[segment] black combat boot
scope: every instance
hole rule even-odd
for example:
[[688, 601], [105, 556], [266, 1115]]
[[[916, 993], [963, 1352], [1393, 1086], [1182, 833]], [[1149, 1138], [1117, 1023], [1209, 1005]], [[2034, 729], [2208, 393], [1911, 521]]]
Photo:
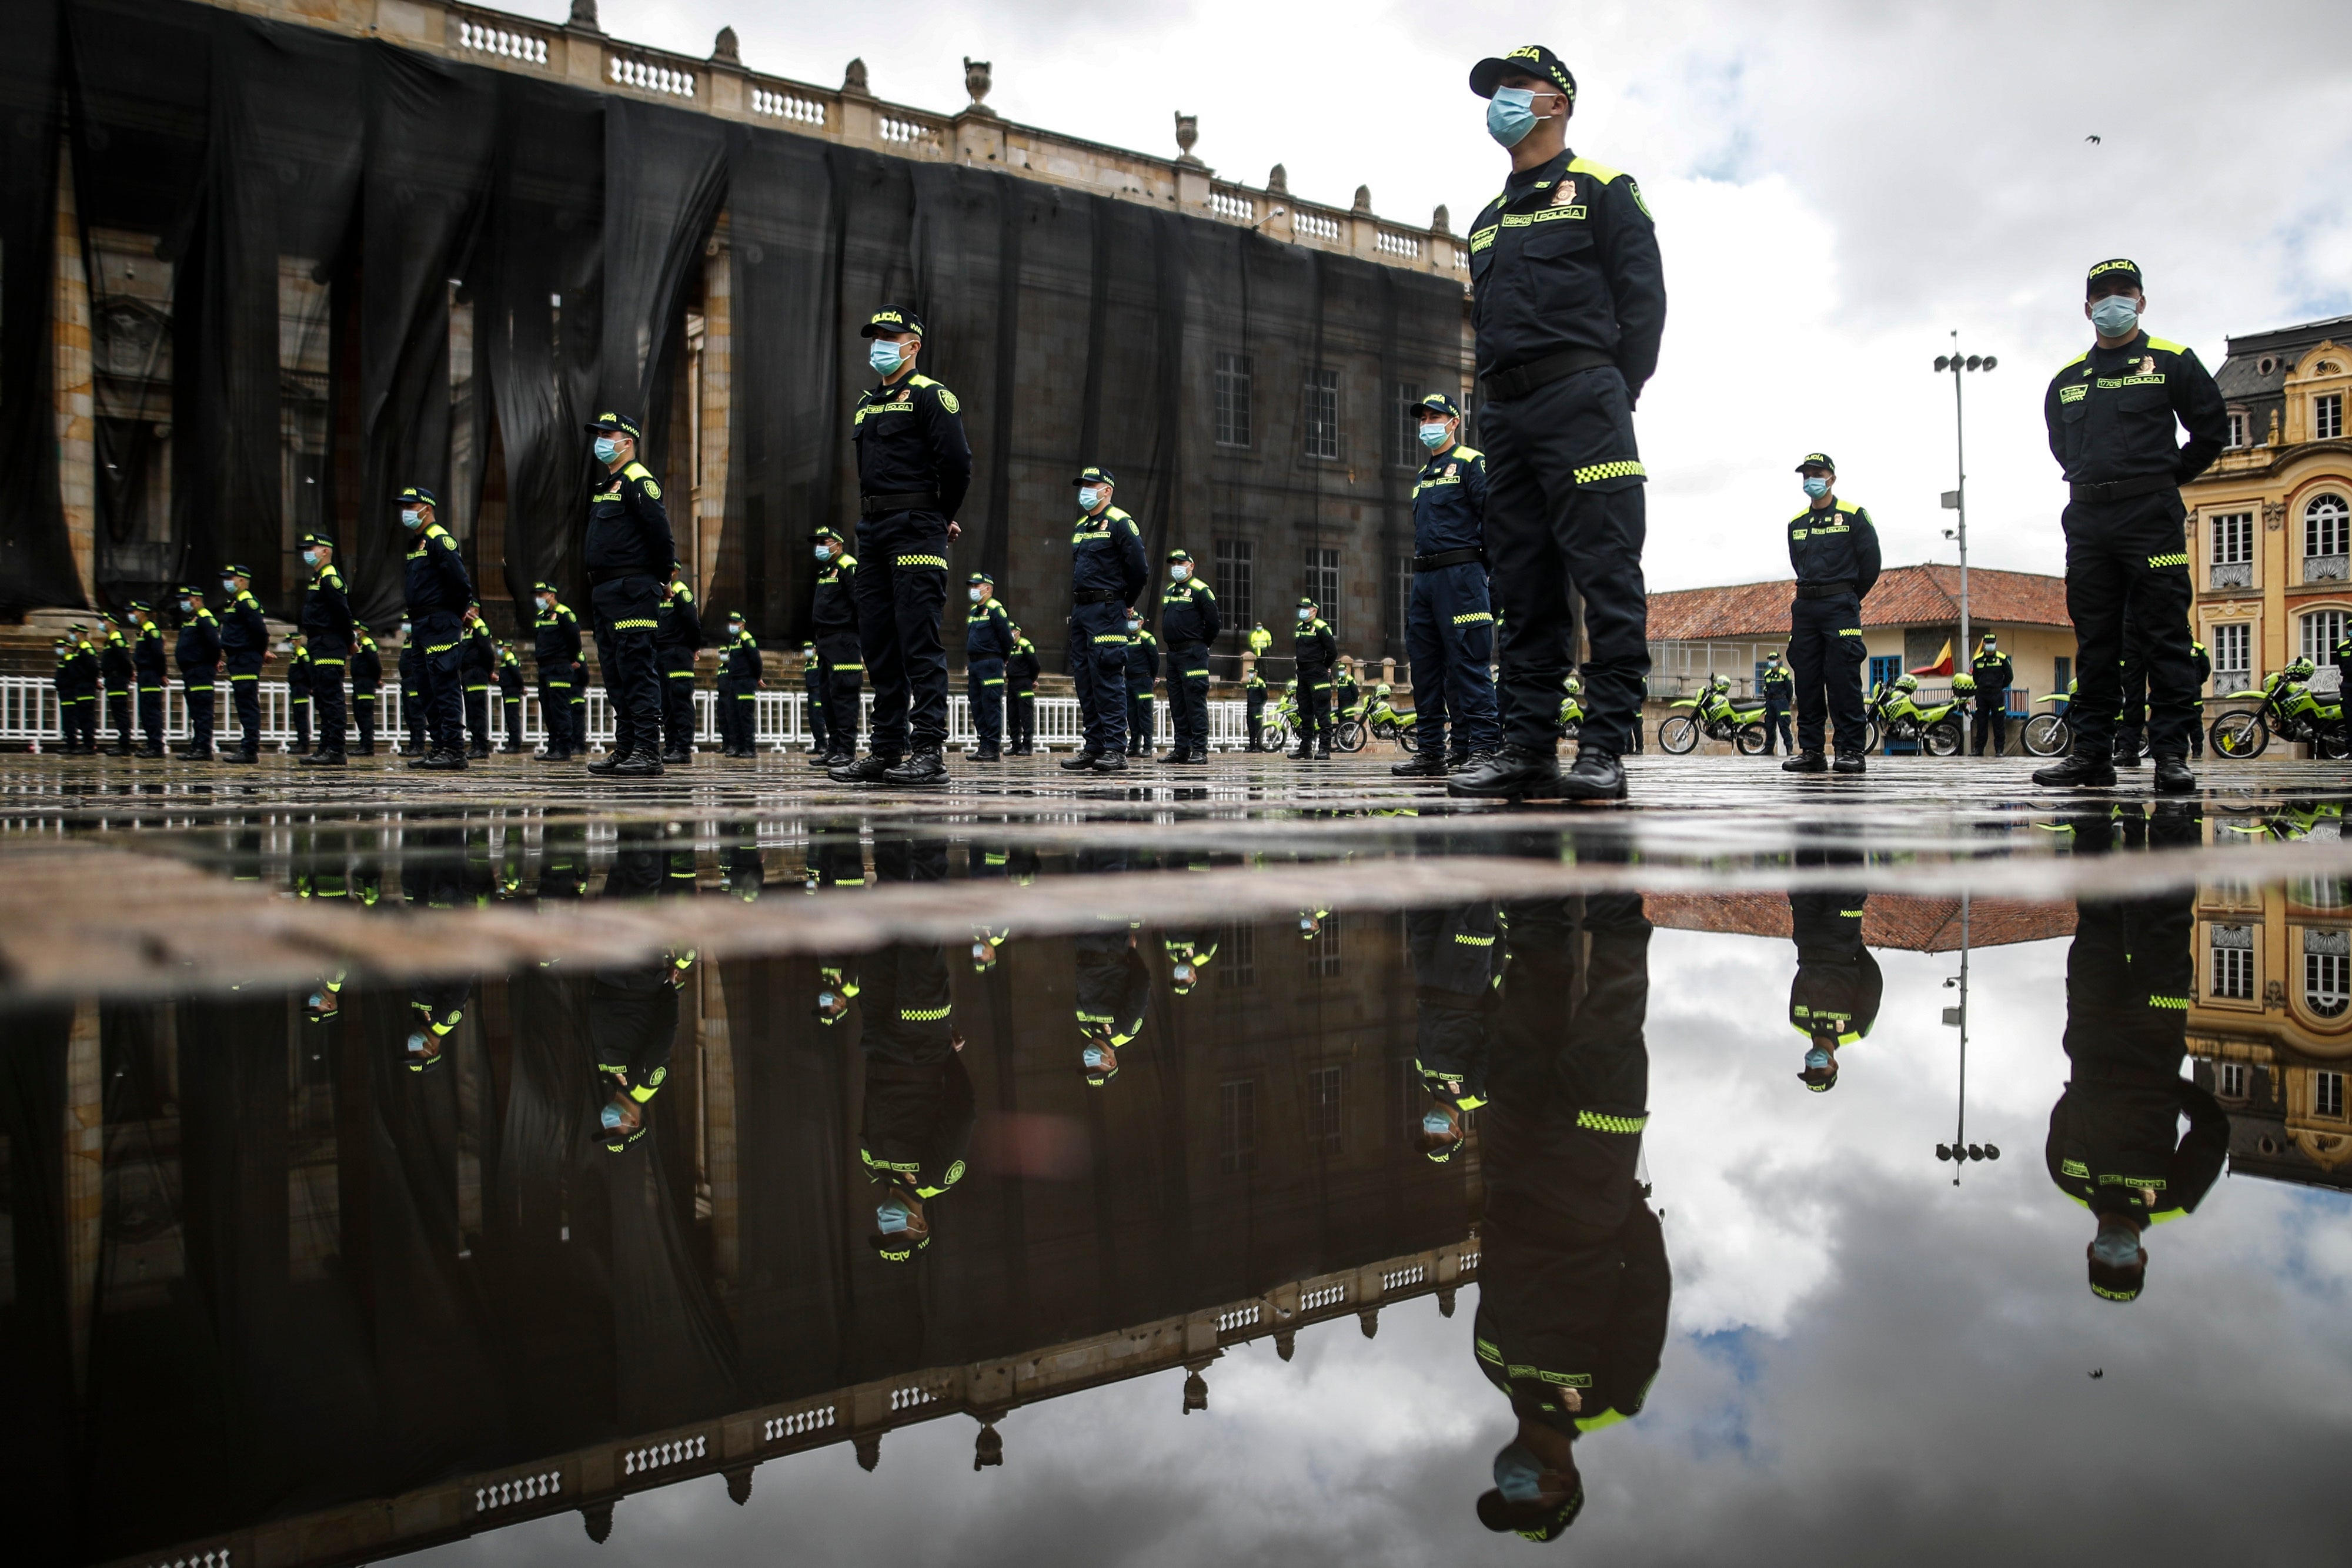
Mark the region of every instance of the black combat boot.
[[912, 751], [904, 761], [886, 770], [882, 777], [885, 782], [899, 787], [935, 786], [948, 784], [950, 778], [940, 749], [935, 747], [919, 747]]
[[347, 765], [345, 753], [340, 749], [329, 749], [322, 747], [299, 758], [300, 764], [307, 767], [343, 767]]
[[1575, 763], [1559, 780], [1558, 792], [1560, 798], [1575, 800], [1624, 800], [1627, 796], [1626, 779], [1618, 756], [1594, 744], [1580, 744]]
[[461, 771], [467, 769], [467, 760], [464, 752], [453, 747], [435, 752], [422, 760], [422, 767], [427, 770]]
[[1126, 760], [1123, 753], [1116, 751], [1097, 755], [1089, 764], [1091, 771], [1098, 773], [1118, 773], [1126, 771]]
[[900, 758], [895, 754], [870, 753], [862, 759], [856, 759], [831, 769], [828, 776], [836, 782], [854, 784], [879, 782], [887, 771], [898, 765]]
[[665, 770], [663, 760], [657, 753], [647, 747], [638, 747], [621, 759], [611, 771], [611, 776], [618, 778], [653, 778], [662, 776]]
[[2154, 786], [2158, 794], [2193, 794], [2197, 789], [2196, 776], [2184, 757], [2177, 754], [2160, 754], [2155, 758]]
[[2036, 784], [2047, 787], [2066, 788], [2111, 787], [2116, 783], [2116, 775], [2111, 758], [2080, 747], [2078, 742], [2077, 748], [2061, 761], [2035, 771], [2032, 777]]
[[1822, 753], [1818, 750], [1806, 750], [1795, 754], [1781, 764], [1781, 771], [1791, 773], [1822, 773], [1828, 770], [1828, 765]]
[[1832, 770], [1839, 774], [1858, 775], [1866, 773], [1866, 764], [1864, 755], [1859, 752], [1841, 750], [1837, 753]]
[[2137, 735], [2119, 730], [2113, 738], [2111, 749], [2113, 766], [2118, 768], [2137, 768], [2142, 765], [2141, 742]]
[[1530, 795], [1549, 799], [1558, 795], [1561, 781], [1556, 753], [1549, 748], [1538, 750], [1507, 744], [1486, 762], [1448, 776], [1447, 792], [1450, 796], [1472, 798], [1517, 798]]
[[1076, 772], [1089, 771], [1102, 754], [1089, 749], [1083, 749], [1069, 758], [1061, 759], [1058, 765], [1062, 769]]

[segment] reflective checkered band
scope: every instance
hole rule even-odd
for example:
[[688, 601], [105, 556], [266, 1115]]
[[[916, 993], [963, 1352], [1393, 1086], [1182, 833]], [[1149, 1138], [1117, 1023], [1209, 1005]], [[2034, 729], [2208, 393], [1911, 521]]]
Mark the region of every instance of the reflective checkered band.
[[900, 568], [914, 567], [928, 567], [946, 570], [948, 563], [944, 558], [929, 555], [901, 555], [894, 558], [893, 565]]
[[1577, 468], [1573, 474], [1573, 482], [1579, 486], [1628, 476], [1645, 476], [1645, 469], [1639, 460], [1620, 460]]
[[2186, 553], [2178, 552], [2167, 554], [2151, 556], [2147, 559], [2147, 565], [2152, 569], [2174, 566], [2186, 567], [2189, 563], [2189, 557]]
[[1454, 616], [1452, 621], [1453, 625], [1460, 625], [1491, 623], [1494, 618], [1491, 612], [1470, 612]]
[[901, 1020], [922, 1022], [938, 1021], [950, 1016], [951, 1009], [946, 1006], [934, 1009], [901, 1009], [898, 1014]]
[[614, 625], [615, 631], [645, 629], [649, 630], [656, 628], [657, 621], [654, 619], [632, 619], [616, 621]]
[[1580, 1111], [1577, 1117], [1577, 1125], [1581, 1128], [1612, 1134], [1628, 1134], [1640, 1133], [1646, 1124], [1646, 1116], [1624, 1117], [1590, 1111]]

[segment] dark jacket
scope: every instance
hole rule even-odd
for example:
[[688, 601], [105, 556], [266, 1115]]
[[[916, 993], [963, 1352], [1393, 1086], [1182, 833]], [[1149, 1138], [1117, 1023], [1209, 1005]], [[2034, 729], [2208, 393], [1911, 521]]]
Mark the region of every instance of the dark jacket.
[[1160, 634], [1171, 647], [1180, 644], [1205, 644], [1213, 643], [1223, 628], [1222, 613], [1213, 591], [1195, 578], [1181, 583], [1171, 583], [1162, 591]]
[[1294, 635], [1294, 657], [1297, 674], [1303, 685], [1310, 674], [1318, 677], [1328, 674], [1336, 660], [1336, 639], [1328, 624], [1318, 615], [1307, 622], [1298, 623]]
[[703, 633], [696, 601], [691, 587], [682, 581], [674, 585], [658, 608], [655, 641], [657, 647], [694, 650], [701, 647]]
[[299, 622], [314, 657], [334, 659], [346, 657], [351, 647], [355, 624], [343, 580], [331, 563], [320, 570], [306, 587]]
[[215, 671], [223, 652], [219, 622], [209, 609], [199, 609], [182, 622], [174, 649], [174, 662], [184, 676], [198, 673], [209, 674]]
[[593, 582], [638, 575], [667, 579], [676, 558], [673, 537], [662, 501], [661, 485], [642, 463], [633, 460], [603, 476], [589, 499], [589, 513], [583, 560]]
[[248, 590], [236, 595], [220, 616], [220, 641], [224, 657], [234, 658], [242, 655], [258, 656], [267, 650], [268, 634], [265, 617], [257, 601]]
[[1014, 647], [1010, 614], [999, 600], [992, 596], [982, 605], [971, 607], [968, 619], [965, 652], [967, 658], [1006, 658]]
[[1125, 655], [1125, 672], [1129, 698], [1150, 695], [1152, 684], [1158, 675], [1160, 665], [1159, 643], [1148, 628], [1129, 633]]
[[1831, 507], [1806, 509], [1790, 519], [1787, 527], [1790, 559], [1800, 586], [1819, 586], [1843, 580], [1851, 583], [1857, 597], [1866, 596], [1881, 573], [1879, 539], [1866, 508], [1836, 499]]
[[1580, 348], [1605, 353], [1615, 361], [1635, 400], [1656, 366], [1666, 310], [1663, 270], [1652, 219], [1632, 176], [1564, 151], [1544, 165], [1511, 173], [1501, 194], [1481, 210], [1471, 227], [1469, 241], [1476, 367], [1481, 376]]
[[129, 643], [119, 626], [108, 625], [100, 648], [100, 674], [109, 690], [125, 690], [132, 684], [133, 671]]
[[436, 522], [416, 531], [405, 556], [404, 601], [412, 618], [435, 613], [463, 613], [475, 599], [458, 545], [447, 530]]
[[1790, 669], [1784, 664], [1769, 667], [1760, 683], [1760, 692], [1768, 712], [1786, 712], [1790, 706], [1793, 680]]
[[358, 642], [349, 657], [348, 669], [353, 692], [374, 692], [381, 685], [382, 667], [379, 651], [372, 637], [362, 628], [358, 632]]
[[761, 681], [763, 666], [757, 638], [747, 629], [721, 645], [721, 675], [727, 678], [757, 686]]
[[310, 695], [314, 667], [313, 656], [307, 647], [293, 650], [289, 658], [285, 678], [290, 698], [297, 701], [307, 699]]
[[152, 621], [140, 627], [132, 644], [132, 661], [135, 678], [142, 685], [158, 685], [165, 680], [167, 674], [166, 657], [161, 624]]
[[1016, 692], [1033, 691], [1040, 670], [1040, 662], [1033, 643], [1024, 636], [1018, 642], [1014, 653], [1006, 660], [1005, 675], [1009, 690]]
[[[2225, 446], [2228, 436], [2227, 408], [2216, 384], [2191, 349], [2140, 332], [2126, 345], [2114, 349], [2093, 348], [2071, 361], [2053, 377], [2045, 392], [2044, 416], [2051, 450], [2070, 483], [2101, 483], [2134, 477], [2162, 476], [2183, 485], [2203, 472]], [[2185, 444], [2176, 439], [2176, 422], [2189, 433]]]
[[1149, 580], [1150, 570], [1136, 522], [1129, 514], [1114, 505], [1105, 507], [1098, 515], [1082, 515], [1074, 526], [1072, 588], [1074, 594], [1112, 593], [1118, 603], [1131, 606]]
[[854, 415], [853, 435], [856, 446], [860, 492], [863, 497], [932, 491], [938, 497], [936, 507], [909, 507], [954, 518], [969, 488], [972, 469], [971, 453], [960, 418], [960, 402], [951, 390], [917, 372], [894, 384], [885, 383], [863, 392]]
[[1472, 1110], [1486, 1100], [1490, 1020], [1505, 953], [1496, 905], [1491, 902], [1411, 911], [1404, 919], [1416, 991], [1415, 1070], [1424, 1088], [1433, 1098]]
[[1486, 460], [1483, 452], [1457, 442], [1454, 446], [1429, 458], [1420, 469], [1412, 495], [1414, 555], [1428, 556], [1465, 549], [1483, 548], [1486, 487]]
[[1788, 1017], [1792, 1028], [1810, 1039], [1816, 1031], [1832, 1034], [1843, 1046], [1868, 1037], [1883, 1002], [1883, 977], [1878, 964], [1863, 942], [1862, 930], [1866, 894], [1823, 890], [1789, 894], [1798, 964], [1790, 988]]
[[496, 677], [503, 700], [519, 700], [524, 694], [526, 686], [519, 657], [511, 648], [501, 647], [499, 652]]
[[569, 664], [580, 660], [582, 643], [576, 613], [559, 600], [545, 612], [538, 616], [533, 622], [535, 659], [543, 671], [551, 664]]
[[940, 1195], [962, 1178], [976, 1114], [973, 1091], [961, 1055], [953, 1049], [952, 993], [944, 948], [937, 944], [902, 944], [868, 958], [862, 967], [860, 1051], [866, 1061], [860, 1157], [869, 1176], [878, 1181], [904, 1183], [925, 1199]]
[[839, 632], [856, 632], [856, 622], [853, 593], [857, 560], [845, 550], [824, 566], [816, 576], [812, 619], [817, 636]]

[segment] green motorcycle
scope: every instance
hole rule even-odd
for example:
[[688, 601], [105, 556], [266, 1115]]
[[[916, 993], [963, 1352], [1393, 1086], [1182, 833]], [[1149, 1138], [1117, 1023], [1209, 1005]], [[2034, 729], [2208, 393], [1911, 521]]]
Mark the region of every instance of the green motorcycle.
[[1963, 698], [1957, 695], [1939, 705], [1921, 707], [1915, 697], [1918, 687], [1916, 677], [1906, 672], [1891, 682], [1879, 682], [1872, 690], [1864, 710], [1868, 720], [1864, 751], [1874, 753], [1888, 740], [1916, 742], [1926, 754], [1939, 757], [1958, 757], [1963, 748], [1964, 737], [1959, 714]]
[[1384, 683], [1376, 687], [1361, 723], [1372, 737], [1392, 742], [1408, 754], [1415, 749], [1415, 712], [1400, 711], [1393, 707], [1391, 687]]
[[2310, 743], [2315, 757], [2334, 759], [2346, 757], [2341, 695], [2336, 704], [2324, 703], [2307, 688], [2315, 668], [2309, 658], [2300, 658], [2266, 678], [2260, 689], [2226, 694], [2225, 700], [2258, 699], [2260, 706], [2226, 713], [2212, 722], [2208, 736], [2215, 754], [2235, 759], [2249, 759], [2262, 756], [2274, 735], [2283, 741]]
[[1741, 755], [1760, 755], [1766, 745], [1766, 734], [1760, 716], [1764, 705], [1762, 697], [1732, 699], [1727, 678], [1717, 674], [1696, 696], [1675, 700], [1672, 706], [1696, 710], [1691, 714], [1677, 714], [1664, 719], [1659, 727], [1659, 742], [1666, 752], [1682, 756], [1695, 749], [1701, 737], [1731, 742]]

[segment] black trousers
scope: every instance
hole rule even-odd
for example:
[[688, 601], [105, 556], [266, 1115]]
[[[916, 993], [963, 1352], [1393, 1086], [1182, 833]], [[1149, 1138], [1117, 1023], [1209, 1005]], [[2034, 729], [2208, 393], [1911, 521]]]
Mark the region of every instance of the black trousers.
[[1210, 682], [1207, 644], [1200, 643], [1171, 643], [1168, 648], [1167, 684], [1176, 749], [1205, 751], [1208, 744], [1208, 696]]
[[681, 752], [693, 750], [696, 731], [694, 649], [681, 646], [667, 646], [656, 648], [664, 696], [663, 723], [666, 748]]
[[1024, 748], [1033, 747], [1034, 737], [1035, 698], [1034, 688], [1008, 689], [1007, 705], [1007, 721], [1010, 743], [1015, 747]]
[[1407, 651], [1412, 671], [1417, 747], [1426, 756], [1446, 755], [1451, 724], [1451, 753], [1457, 757], [1498, 747], [1502, 738], [1492, 669], [1494, 638], [1490, 591], [1486, 567], [1471, 560], [1413, 575], [1407, 626]]
[[813, 663], [804, 676], [807, 723], [814, 751], [820, 756], [830, 754], [829, 731], [827, 724], [824, 671], [821, 663]]
[[347, 662], [344, 656], [319, 657], [314, 653], [311, 694], [312, 716], [317, 725], [317, 738], [320, 749], [332, 753], [342, 753], [346, 746], [347, 725], [344, 678]]
[[120, 745], [127, 748], [130, 745], [132, 690], [130, 686], [117, 688], [110, 687], [107, 694], [108, 719]]
[[[420, 670], [413, 680], [404, 672], [400, 686], [407, 748], [413, 754], [427, 749], [431, 703], [429, 678]], [[415, 634], [412, 624], [412, 635]]]
[[520, 695], [501, 695], [507, 749], [519, 753], [524, 746], [522, 708], [523, 703]]
[[[1299, 720], [1298, 749], [1303, 752], [1316, 746], [1328, 747], [1331, 734], [1330, 703], [1333, 684], [1330, 671], [1302, 668], [1297, 675]], [[1552, 717], [1556, 726], [1558, 706], [1555, 702]]]
[[464, 705], [466, 677], [463, 656], [464, 629], [460, 615], [454, 612], [434, 612], [412, 616], [411, 625], [425, 654], [423, 716], [432, 749], [461, 753], [465, 749]]
[[854, 631], [820, 633], [815, 643], [824, 682], [824, 737], [829, 752], [856, 753], [860, 726], [862, 695], [865, 672], [859, 638]]
[[184, 696], [188, 709], [192, 748], [208, 754], [214, 743], [216, 671], [208, 670], [183, 671]]
[[1792, 603], [1789, 657], [1794, 681], [1797, 711], [1796, 747], [1804, 753], [1823, 751], [1825, 713], [1834, 718], [1837, 750], [1858, 753], [1863, 749], [1866, 720], [1860, 675], [1868, 653], [1862, 632], [1858, 596], [1849, 593], [1830, 598], [1797, 599]]
[[2121, 700], [2116, 721], [2117, 745], [2128, 741], [2137, 750], [2141, 745], [2147, 734], [2148, 713], [2148, 678], [2146, 640], [2127, 614], [2122, 634], [2124, 653], [2120, 673]]
[[1479, 414], [1490, 473], [1485, 530], [1492, 591], [1502, 614], [1500, 717], [1505, 739], [1514, 747], [1547, 752], [1556, 745], [1561, 682], [1571, 664], [1571, 592], [1580, 592], [1584, 608], [1586, 710], [1580, 745], [1615, 754], [1627, 750], [1629, 729], [1637, 722], [1649, 669], [1642, 554], [1645, 539], [1645, 498], [1627, 390], [1620, 371], [1607, 366], [1566, 377], [1517, 398], [1487, 402]]
[[1083, 750], [1097, 755], [1108, 755], [1124, 751], [1128, 727], [1125, 608], [1116, 602], [1074, 606], [1070, 624], [1069, 662], [1080, 705], [1084, 735]]
[[2067, 603], [2077, 636], [2078, 694], [2069, 711], [2076, 746], [2095, 756], [2109, 756], [2125, 703], [2124, 663], [2130, 642], [2138, 642], [2145, 653], [2150, 749], [2158, 756], [2187, 756], [2198, 688], [2188, 615], [2193, 593], [2183, 538], [2184, 510], [2177, 491], [2109, 503], [2071, 502], [2064, 510]]
[[656, 664], [654, 635], [657, 622], [656, 580], [649, 574], [635, 574], [594, 585], [591, 596], [595, 616], [595, 639], [602, 674], [615, 727], [614, 757], [641, 752], [658, 754], [661, 736], [662, 681]]
[[1264, 750], [1264, 699], [1262, 695], [1246, 700], [1245, 710], [1249, 747], [1253, 750]]
[[371, 751], [374, 746], [378, 694], [375, 688], [354, 688], [352, 694], [352, 712], [358, 736], [359, 747]]
[[985, 749], [994, 750], [1001, 747], [1003, 729], [1004, 660], [997, 657], [967, 655], [967, 694], [978, 742]]
[[573, 740], [572, 699], [572, 664], [567, 661], [557, 659], [542, 662], [538, 672], [540, 698], [546, 751], [551, 756], [564, 757], [581, 748]]
[[570, 661], [570, 716], [569, 731], [572, 748], [575, 752], [583, 753], [587, 750], [588, 729], [587, 707], [588, 667], [583, 658]]
[[1974, 755], [1984, 755], [1990, 742], [1992, 755], [1997, 758], [2004, 754], [2007, 747], [2006, 689], [2000, 692], [1980, 691], [1975, 706], [1976, 732], [1973, 747]]
[[226, 661], [227, 674], [236, 715], [242, 735], [241, 750], [247, 755], [257, 755], [261, 730], [261, 719], [258, 695], [261, 664], [261, 653], [255, 652], [229, 655]]
[[148, 747], [161, 747], [163, 742], [164, 719], [162, 685], [142, 685], [138, 686], [137, 698], [139, 726]]
[[933, 511], [893, 513], [866, 521], [860, 528], [861, 562], [853, 582], [863, 661], [876, 685], [870, 751], [885, 758], [904, 756], [908, 749], [943, 749], [947, 737], [948, 668], [940, 630], [947, 583], [947, 519]]
[[1129, 707], [1127, 749], [1131, 753], [1140, 754], [1150, 751], [1155, 744], [1154, 694], [1147, 681], [1140, 690], [1134, 689], [1139, 677], [1129, 675], [1128, 704]]
[[718, 684], [719, 728], [723, 749], [730, 754], [756, 749], [756, 721], [757, 685], [745, 678], [722, 674]]
[[1791, 733], [1790, 714], [1786, 706], [1775, 706], [1768, 705], [1763, 716], [1766, 737], [1765, 755], [1774, 755], [1776, 742], [1780, 749], [1793, 753], [1797, 749]]

